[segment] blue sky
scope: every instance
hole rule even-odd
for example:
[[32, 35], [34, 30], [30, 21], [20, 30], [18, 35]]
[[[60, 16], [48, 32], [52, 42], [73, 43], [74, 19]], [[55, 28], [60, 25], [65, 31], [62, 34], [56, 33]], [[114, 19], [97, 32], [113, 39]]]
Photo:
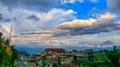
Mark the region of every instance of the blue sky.
[[[114, 44], [118, 46], [119, 46], [120, 40], [120, 20], [119, 18], [120, 14], [119, 9], [120, 11], [120, 0], [47, 0], [49, 1], [41, 0], [0, 0], [0, 13], [2, 14], [2, 18], [4, 18], [0, 20], [0, 31], [4, 33], [4, 37], [8, 37], [10, 30], [10, 26], [12, 23], [13, 27], [11, 42], [11, 45], [14, 45], [18, 47], [26, 47], [31, 48], [42, 47], [46, 48], [47, 47], [73, 47], [99, 47], [110, 47]], [[112, 43], [113, 44], [107, 45], [103, 43], [106, 42], [106, 41]]]
[[[91, 16], [93, 12], [94, 13], [95, 12], [100, 13], [105, 12], [105, 10], [109, 8], [107, 8], [106, 0], [101, 0], [103, 1], [97, 0], [94, 2], [93, 2], [89, 0], [84, 0], [84, 2], [75, 2], [71, 4], [72, 3], [69, 3], [62, 5], [62, 8], [65, 9], [71, 9], [77, 12], [76, 14], [77, 18], [82, 19], [89, 19], [87, 18], [92, 17], [94, 16]], [[101, 11], [102, 11], [103, 12], [101, 12]], [[95, 18], [96, 17], [94, 17], [94, 18]]]

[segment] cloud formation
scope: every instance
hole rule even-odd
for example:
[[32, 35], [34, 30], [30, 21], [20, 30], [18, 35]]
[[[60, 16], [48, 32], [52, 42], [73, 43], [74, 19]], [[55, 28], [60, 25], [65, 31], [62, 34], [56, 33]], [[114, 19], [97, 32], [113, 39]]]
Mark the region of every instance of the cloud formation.
[[[17, 34], [18, 33], [25, 31], [33, 31], [40, 30], [45, 28], [48, 29], [54, 26], [55, 25], [56, 25], [68, 20], [69, 17], [69, 20], [76, 18], [74, 15], [76, 13], [72, 10], [67, 10], [57, 9], [55, 8], [46, 13], [45, 12], [33, 11], [26, 10], [22, 9], [14, 9], [12, 13], [10, 13], [8, 9], [1, 9], [1, 11], [4, 11], [2, 14], [3, 19], [1, 23], [0, 24], [4, 24], [3, 25], [6, 23], [10, 25], [11, 24], [15, 25], [14, 26], [14, 30]], [[31, 27], [28, 27], [29, 26]]]
[[89, 0], [94, 3], [95, 3], [99, 1], [100, 0]]
[[83, 3], [87, 1], [87, 2], [96, 3], [100, 0], [60, 0], [61, 4], [68, 4], [69, 3], [74, 4], [76, 2]]
[[46, 0], [48, 1], [44, 0], [0, 0], [0, 3], [3, 5], [7, 6], [11, 8], [22, 8], [35, 10], [46, 11], [47, 11], [57, 6], [58, 4], [59, 6], [59, 0]]
[[114, 20], [116, 16], [115, 14], [105, 13], [107, 14], [101, 15], [100, 16], [100, 17], [96, 19], [81, 20], [74, 20], [70, 22], [66, 22], [58, 25], [54, 28], [65, 30], [63, 29], [68, 30], [69, 30], [71, 35], [76, 35], [87, 34], [91, 34], [103, 32], [107, 32], [119, 29], [119, 27], [118, 29], [119, 25], [117, 22], [117, 25], [114, 21]]
[[113, 11], [119, 11], [120, 9], [119, 5], [120, 7], [120, 0], [107, 0], [107, 4], [109, 8]]
[[[101, 15], [102, 13], [107, 11], [107, 9], [104, 11], [102, 4], [99, 6], [96, 5], [100, 3], [97, 1], [102, 1], [100, 0], [47, 0], [49, 1], [43, 0], [0, 0], [0, 13], [2, 13], [2, 15], [3, 19], [0, 22], [0, 31], [5, 32], [7, 36], [8, 35], [10, 31], [10, 24], [13, 24], [13, 30], [12, 34], [14, 39], [12, 39], [12, 44], [16, 45], [17, 46], [38, 47], [44, 46], [43, 47], [47, 46], [56, 47], [61, 46], [59, 47], [70, 46], [91, 47], [95, 47], [95, 44], [99, 44], [105, 41], [110, 40], [113, 42], [120, 44], [119, 43], [119, 35], [120, 35], [118, 31], [117, 34], [111, 33], [109, 32], [113, 31], [117, 31], [120, 29], [120, 22], [116, 22], [113, 20], [117, 17], [116, 16], [115, 14], [108, 13]], [[91, 15], [87, 16], [87, 18], [89, 19], [82, 19], [83, 18], [87, 15], [87, 11], [88, 11], [90, 15], [91, 13], [86, 9], [91, 9], [92, 6], [97, 10], [99, 11], [94, 11], [94, 9], [92, 14], [97, 14], [97, 16], [93, 18], [88, 18], [89, 17], [91, 17]], [[111, 9], [115, 10], [119, 10], [119, 8], [117, 4], [118, 0], [114, 0], [116, 1], [116, 4], [112, 5], [108, 5], [110, 8]], [[88, 8], [82, 8], [86, 6], [87, 5], [89, 5]], [[76, 7], [68, 6], [71, 5], [75, 6]], [[77, 17], [80, 18], [82, 18], [81, 19], [77, 19]], [[107, 33], [110, 33], [110, 35], [107, 35]], [[77, 5], [81, 5], [82, 7], [81, 7]], [[83, 9], [77, 9], [80, 8], [81, 8]], [[103, 47], [103, 44], [102, 46], [99, 47]], [[113, 0], [111, 0], [112, 3]], [[108, 4], [110, 4], [109, 1]], [[80, 15], [83, 14], [85, 15]]]
[[83, 3], [85, 1], [83, 0], [61, 0], [61, 2], [60, 0], [61, 4], [73, 3], [78, 2]]
[[56, 26], [57, 28], [62, 29], [77, 29], [80, 28], [78, 29], [84, 28], [88, 28], [93, 26], [96, 21], [95, 19], [90, 19], [88, 20], [74, 20], [71, 22], [66, 22]]
[[[0, 6], [0, 13], [2, 13], [2, 18], [3, 18], [0, 22], [0, 32], [3, 32], [4, 33], [6, 38], [9, 36], [10, 28], [11, 23], [13, 26], [12, 37], [13, 35], [12, 39], [13, 37], [12, 42], [12, 44], [15, 44], [17, 46], [25, 46], [29, 44], [30, 47], [34, 45], [32, 44], [35, 44], [39, 46], [46, 45], [44, 44], [49, 45], [54, 44], [54, 46], [57, 42], [57, 40], [53, 40], [48, 41], [49, 37], [50, 38], [60, 35], [64, 35], [68, 33], [68, 31], [59, 30], [58, 32], [58, 30], [54, 31], [56, 30], [51, 30], [51, 28], [55, 25], [57, 25], [68, 20], [71, 20], [77, 18], [74, 15], [76, 12], [70, 9], [68, 10], [59, 9], [55, 8], [50, 10], [50, 11], [47, 12], [33, 11], [25, 9], [15, 8], [17, 9], [12, 9], [12, 12], [10, 12], [8, 7], [1, 5]], [[48, 42], [49, 43], [46, 43], [46, 39]], [[63, 33], [60, 33], [61, 32]]]

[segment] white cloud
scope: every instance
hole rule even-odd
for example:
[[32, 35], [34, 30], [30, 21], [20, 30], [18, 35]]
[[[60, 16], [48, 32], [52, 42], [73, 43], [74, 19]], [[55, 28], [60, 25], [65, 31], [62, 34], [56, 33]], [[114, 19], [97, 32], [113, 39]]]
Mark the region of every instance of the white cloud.
[[[34, 11], [16, 8], [17, 9], [11, 9], [11, 10], [10, 12], [8, 8], [1, 5], [0, 13], [1, 11], [2, 13], [3, 19], [8, 19], [11, 21], [0, 21], [0, 31], [5, 33], [4, 34], [7, 36], [9, 33], [7, 32], [10, 32], [10, 24], [13, 24], [13, 28], [12, 35], [14, 36], [12, 40], [12, 44], [14, 44], [18, 46], [33, 46], [33, 44], [37, 44], [38, 46], [45, 45], [43, 44], [49, 45], [58, 43], [55, 39], [55, 41], [53, 40], [48, 42], [52, 42], [48, 44], [47, 44], [44, 42], [48, 39], [54, 36], [55, 36], [55, 34], [61, 31], [61, 30], [57, 32], [54, 30], [47, 30], [43, 28], [45, 28], [49, 29], [55, 25], [57, 25], [68, 20], [72, 20], [72, 19], [76, 18], [74, 15], [76, 12], [70, 9], [71, 10], [67, 10], [59, 9], [55, 8], [51, 10], [48, 12], [44, 12]], [[37, 18], [38, 18], [38, 20], [33, 20]], [[33, 18], [28, 18], [28, 17], [32, 17]], [[24, 34], [28, 34], [29, 35], [24, 35]], [[63, 33], [65, 33], [64, 31]], [[31, 45], [28, 45], [29, 44]]]
[[[74, 15], [75, 12], [72, 10], [67, 10], [67, 11], [60, 9], [54, 9], [47, 13], [44, 13], [33, 11], [24, 10], [20, 9], [16, 9], [18, 10], [13, 10], [14, 16], [8, 12], [6, 10], [7, 14], [6, 13], [4, 14], [3, 12], [4, 18], [8, 18], [7, 17], [12, 20], [9, 22], [4, 22], [0, 23], [1, 25], [2, 23], [2, 28], [1, 30], [5, 31], [5, 30], [9, 32], [9, 24], [13, 24], [14, 26], [13, 31], [15, 34], [16, 35], [17, 33], [17, 37], [14, 37], [14, 39], [12, 39], [12, 44], [16, 44], [16, 46], [21, 46], [34, 47], [47, 46], [51, 46], [55, 47], [60, 46], [77, 46], [82, 45], [80, 46], [84, 46], [86, 45], [81, 42], [88, 42], [88, 44], [90, 44], [94, 42], [95, 43], [99, 43], [103, 41], [108, 39], [107, 37], [103, 39], [104, 38], [100, 38], [103, 40], [99, 42], [100, 39], [95, 37], [85, 36], [87, 37], [77, 36], [69, 36], [69, 30], [64, 30], [58, 29], [54, 28], [56, 29], [45, 30], [41, 27], [39, 26], [43, 26], [45, 27], [47, 26], [43, 24], [52, 24], [52, 26], [56, 25], [61, 23], [64, 24], [63, 22], [70, 18], [75, 18]], [[74, 27], [72, 28], [76, 27], [78, 28], [79, 27], [89, 27], [93, 26], [96, 22], [97, 21], [99, 20], [98, 25], [103, 24], [105, 24], [100, 21], [101, 20], [109, 20], [109, 21], [115, 17], [115, 15], [108, 13], [104, 15], [102, 15], [97, 19], [82, 20], [76, 20], [74, 21], [78, 21], [78, 22], [74, 22], [77, 24], [75, 24], [71, 22], [65, 23], [68, 24], [72, 24], [68, 27]], [[41, 19], [39, 21], [35, 21], [31, 19], [25, 18], [31, 15], [34, 15], [39, 18]], [[67, 36], [53, 37], [55, 36], [64, 35], [64, 34]], [[91, 47], [95, 45], [88, 45], [85, 47], [91, 46]], [[19, 33], [27, 34], [28, 35], [23, 35]], [[14, 20], [14, 17], [16, 17], [16, 20]], [[56, 21], [60, 21], [61, 22], [56, 22]], [[82, 24], [79, 24], [79, 22], [80, 21], [81, 21], [80, 23]], [[86, 24], [83, 23], [87, 22], [86, 23]], [[118, 41], [117, 38], [116, 40]], [[95, 41], [98, 40], [97, 42]], [[66, 26], [68, 26], [67, 24]], [[83, 21], [85, 22], [82, 22]], [[74, 26], [71, 26], [72, 25]], [[79, 26], [76, 26], [77, 25]], [[84, 39], [85, 38], [87, 39]], [[81, 39], [83, 40], [80, 40]]]
[[[83, 47], [81, 46], [86, 47], [95, 47], [94, 43], [95, 44], [99, 44], [109, 39], [116, 38], [113, 36], [109, 35], [108, 37], [110, 38], [107, 38], [107, 36], [103, 37], [105, 36], [99, 37], [99, 35], [96, 36], [92, 35], [79, 35], [81, 36], [77, 35], [71, 36], [68, 34], [72, 33], [68, 30], [60, 29], [53, 28], [48, 30], [44, 30], [40, 29], [42, 30], [26, 31], [22, 33], [27, 35], [22, 35], [22, 34], [16, 37], [15, 36], [14, 43], [15, 44], [23, 44], [23, 46], [27, 45], [28, 47], [34, 47], [47, 46], [55, 47], [60, 46], [62, 47], [67, 46], [79, 46]], [[97, 27], [101, 26], [100, 27], [104, 25], [108, 25], [114, 22], [110, 22], [114, 20], [113, 19], [117, 16], [116, 15], [108, 13], [107, 13], [103, 15], [100, 15], [100, 17], [96, 19], [82, 20], [74, 20], [74, 23], [73, 21], [71, 22], [66, 22], [59, 25], [62, 28], [74, 28], [72, 29], [79, 28], [84, 28], [88, 27], [87, 28], [95, 26]], [[70, 14], [73, 13], [71, 10], [67, 12], [66, 13], [66, 14]], [[88, 43], [88, 45], [85, 45], [85, 43]], [[52, 15], [57, 15], [56, 13]], [[98, 45], [101, 47], [102, 47], [104, 46]], [[110, 46], [106, 46], [104, 47], [109, 47]], [[116, 40], [118, 41], [118, 37]], [[117, 41], [112, 40], [115, 42]], [[52, 13], [48, 14], [51, 15], [51, 14]], [[28, 46], [27, 44], [28, 44], [30, 45]], [[38, 16], [40, 15], [35, 15]], [[54, 12], [53, 10], [52, 12]], [[59, 14], [59, 11], [58, 12]], [[62, 25], [64, 26], [61, 26]], [[64, 36], [61, 36], [62, 35]]]
[[[14, 41], [13, 39], [12, 44], [15, 44], [17, 46], [37, 47], [44, 46], [80, 46], [78, 45], [87, 46], [95, 46], [93, 45], [86, 45], [81, 42], [88, 42], [88, 44], [95, 43], [99, 43], [110, 38], [112, 39], [113, 38], [115, 39], [117, 37], [117, 43], [118, 41], [119, 40], [117, 36], [115, 37], [114, 36], [110, 37], [109, 38], [105, 37], [99, 39], [99, 37], [90, 36], [86, 36], [82, 37], [82, 35], [80, 36], [70, 36], [70, 32], [69, 30], [55, 29], [57, 28], [51, 29], [54, 25], [63, 25], [63, 27], [65, 27], [68, 25], [68, 27], [69, 28], [82, 28], [91, 27], [95, 25], [95, 26], [104, 25], [104, 23], [109, 24], [113, 23], [108, 21], [110, 21], [114, 19], [115, 15], [108, 13], [104, 15], [101, 15], [98, 19], [94, 19], [82, 20], [84, 19], [79, 20], [75, 20], [70, 22], [64, 23], [62, 22], [64, 22], [75, 19], [76, 17], [73, 15], [77, 13], [76, 12], [72, 10], [67, 10], [59, 9], [55, 8], [46, 13], [37, 11], [33, 11], [22, 9], [17, 9], [17, 8], [12, 10], [12, 12], [9, 11], [7, 7], [1, 7], [0, 12], [2, 12], [4, 18], [10, 19], [10, 21], [4, 22], [0, 22], [1, 28], [0, 26], [0, 31], [8, 32], [10, 31], [9, 28], [10, 28], [9, 25], [12, 24], [14, 25], [13, 31], [14, 35]], [[27, 18], [30, 16], [34, 16], [40, 19], [37, 20]], [[75, 1], [71, 0], [70, 3], [74, 3]], [[80, 2], [85, 2], [82, 0], [80, 0]], [[64, 35], [66, 36], [61, 36], [58, 35]], [[46, 28], [50, 30], [43, 29]], [[55, 36], [59, 36], [58, 38]], [[75, 0], [77, 1], [79, 0]], [[96, 41], [97, 40], [99, 41]]]
[[85, 1], [83, 0], [61, 0], [61, 4], [73, 3], [78, 2], [83, 3]]
[[[61, 4], [65, 4], [70, 3], [72, 4], [76, 2], [83, 3], [86, 1], [84, 0], [61, 0]], [[100, 0], [85, 0], [93, 3], [96, 3]]]
[[106, 26], [113, 24], [114, 24], [114, 20], [117, 16], [114, 14], [107, 13], [103, 15], [99, 15], [101, 16], [97, 19], [96, 24], [98, 26], [105, 26], [108, 25]]
[[64, 29], [70, 29], [83, 28], [88, 28], [93, 26], [96, 21], [95, 19], [90, 19], [88, 20], [74, 20], [71, 22], [66, 22], [56, 26], [57, 28]]
[[100, 0], [89, 0], [91, 2], [96, 3]]
[[116, 15], [108, 13], [104, 14], [106, 15], [100, 15], [100, 17], [96, 19], [91, 19], [91, 18], [87, 20], [81, 20], [83, 19], [78, 20], [74, 20], [70, 22], [65, 22], [56, 26], [57, 28], [64, 29], [73, 29], [86, 28], [95, 27], [106, 26], [107, 24], [107, 26], [111, 24], [114, 24], [114, 19], [116, 16]]
[[[56, 9], [57, 8], [53, 9], [47, 13], [36, 11], [32, 11], [21, 9], [16, 9], [12, 10], [12, 13], [10, 13], [8, 9], [0, 9], [6, 13], [1, 13], [3, 14], [3, 18], [11, 19], [10, 20], [10, 22], [6, 22], [6, 23], [11, 24], [11, 22], [14, 26], [14, 30], [17, 32], [27, 31], [28, 29], [28, 31], [31, 30], [41, 30], [41, 28], [49, 28], [53, 26], [61, 23], [67, 20], [70, 20], [75, 18], [74, 14], [76, 13], [72, 10], [68, 10]], [[32, 15], [38, 18], [38, 19], [37, 21], [31, 18], [32, 19], [30, 19], [26, 17], [30, 16]], [[5, 23], [4, 21], [3, 24]]]

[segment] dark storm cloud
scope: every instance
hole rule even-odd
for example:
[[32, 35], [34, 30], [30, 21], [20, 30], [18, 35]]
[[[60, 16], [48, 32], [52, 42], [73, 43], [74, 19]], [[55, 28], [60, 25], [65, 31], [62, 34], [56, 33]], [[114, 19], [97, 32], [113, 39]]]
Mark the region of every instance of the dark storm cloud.
[[59, 0], [0, 0], [1, 3], [6, 6], [13, 8], [23, 8], [35, 10], [45, 11], [50, 10], [50, 9], [59, 5]]
[[108, 8], [109, 6], [110, 10], [115, 11], [119, 11], [120, 9], [120, 0], [107, 0]]

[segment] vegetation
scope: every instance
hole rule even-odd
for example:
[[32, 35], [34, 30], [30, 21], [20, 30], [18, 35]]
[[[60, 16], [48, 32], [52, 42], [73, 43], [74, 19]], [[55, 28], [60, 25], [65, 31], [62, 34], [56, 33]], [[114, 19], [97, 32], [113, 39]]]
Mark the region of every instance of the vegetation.
[[3, 40], [2, 38], [2, 34], [0, 31], [0, 67], [16, 67], [17, 64], [18, 52], [14, 47], [15, 46], [10, 46], [9, 44], [9, 40]]
[[76, 56], [73, 56], [73, 60], [72, 63], [80, 67], [120, 67], [120, 50], [115, 47], [117, 46], [114, 46], [112, 50], [104, 50], [95, 52], [95, 54], [93, 63], [86, 63], [86, 64], [82, 62], [77, 60]]

